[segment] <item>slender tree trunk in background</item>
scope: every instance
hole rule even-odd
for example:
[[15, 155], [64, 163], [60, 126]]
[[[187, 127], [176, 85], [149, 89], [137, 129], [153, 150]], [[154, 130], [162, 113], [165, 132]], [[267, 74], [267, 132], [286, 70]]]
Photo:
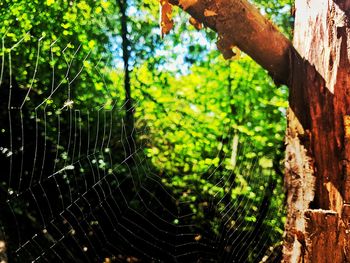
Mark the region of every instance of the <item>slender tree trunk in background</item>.
[[121, 15], [120, 18], [121, 27], [122, 45], [123, 58], [124, 70], [124, 78], [125, 100], [125, 131], [126, 141], [127, 145], [125, 145], [127, 157], [135, 152], [135, 141], [134, 120], [134, 111], [132, 98], [131, 94], [130, 71], [129, 67], [130, 53], [130, 42], [128, 38], [128, 27], [127, 29], [128, 18], [126, 13], [127, 9], [127, 0], [117, 0]]
[[350, 206], [350, 132], [350, 63], [350, 30], [349, 21], [350, 1], [346, 0], [297, 0], [295, 25], [294, 46], [298, 53], [292, 52], [290, 94], [290, 108], [288, 116], [286, 171], [286, 181], [288, 214], [285, 232], [284, 262], [350, 262], [349, 232]]
[[223, 38], [226, 46], [236, 45], [269, 71], [270, 75], [280, 82], [288, 84], [290, 91], [288, 117], [285, 185], [287, 192], [287, 218], [283, 254], [283, 262], [297, 262], [331, 263], [350, 262], [350, 0], [296, 0], [296, 11], [294, 47], [265, 19], [247, 1], [241, 0], [169, 0], [174, 4], [178, 5], [200, 22], [218, 32], [220, 42]]

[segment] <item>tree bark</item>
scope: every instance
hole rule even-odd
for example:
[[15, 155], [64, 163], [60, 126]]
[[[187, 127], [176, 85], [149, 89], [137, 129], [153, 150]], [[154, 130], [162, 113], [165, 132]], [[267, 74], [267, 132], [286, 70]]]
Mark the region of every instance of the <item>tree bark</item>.
[[196, 19], [219, 33], [219, 41], [224, 41], [219, 46], [224, 55], [230, 45], [236, 45], [263, 66], [277, 80], [288, 85], [290, 89], [287, 136], [285, 185], [287, 192], [287, 218], [283, 254], [283, 262], [350, 262], [350, 106], [350, 0], [296, 0], [296, 10], [294, 47], [265, 19], [249, 4], [243, 0], [170, 0], [174, 4], [179, 5]]
[[349, 1], [315, 0], [297, 0], [295, 25], [294, 46], [298, 53], [293, 53], [292, 62], [290, 90], [290, 108], [288, 118], [286, 174], [286, 187], [288, 191], [288, 213], [285, 233], [284, 262], [350, 262], [348, 229], [350, 196], [349, 165], [349, 156], [347, 120], [350, 113], [350, 85], [349, 65], [350, 52]]

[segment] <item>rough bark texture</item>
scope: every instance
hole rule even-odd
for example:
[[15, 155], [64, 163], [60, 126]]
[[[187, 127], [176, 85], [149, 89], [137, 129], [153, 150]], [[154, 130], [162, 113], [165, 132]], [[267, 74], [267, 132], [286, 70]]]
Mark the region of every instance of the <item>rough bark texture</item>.
[[350, 196], [349, 163], [350, 159], [348, 141], [347, 123], [350, 112], [350, 83], [349, 22], [350, 1], [314, 0], [296, 0], [296, 12], [294, 45], [297, 52], [291, 52], [291, 59], [290, 108], [288, 118], [286, 172], [286, 187], [288, 191], [288, 211], [287, 222], [285, 231], [284, 262], [350, 262], [348, 224]]
[[264, 67], [277, 82], [287, 84], [289, 73], [289, 49], [291, 45], [290, 41], [281, 33], [277, 29], [272, 23], [259, 13], [257, 9], [247, 1], [243, 0], [170, 0], [169, 2], [182, 8], [198, 21], [209, 27], [218, 33], [218, 47], [225, 57], [229, 57], [233, 55], [231, 47], [236, 46], [244, 52], [251, 56], [254, 60]]

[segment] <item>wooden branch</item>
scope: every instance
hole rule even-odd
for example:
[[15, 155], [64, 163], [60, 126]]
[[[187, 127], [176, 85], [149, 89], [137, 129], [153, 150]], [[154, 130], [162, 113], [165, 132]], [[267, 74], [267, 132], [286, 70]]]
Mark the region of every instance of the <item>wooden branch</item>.
[[251, 57], [264, 68], [265, 68], [277, 83], [288, 84], [289, 77], [290, 73], [289, 68], [289, 52], [292, 47], [291, 43], [270, 21], [260, 14], [258, 10], [246, 0], [169, 0], [170, 3], [178, 6], [190, 14], [195, 19], [199, 22], [212, 29], [218, 33], [218, 48], [226, 58], [232, 56], [232, 47], [236, 46]]

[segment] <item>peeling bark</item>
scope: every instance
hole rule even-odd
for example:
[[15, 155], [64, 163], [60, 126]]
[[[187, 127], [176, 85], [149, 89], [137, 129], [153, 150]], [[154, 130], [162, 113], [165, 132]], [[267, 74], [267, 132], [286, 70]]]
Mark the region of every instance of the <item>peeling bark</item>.
[[292, 46], [290, 42], [270, 21], [260, 14], [258, 10], [251, 4], [248, 1], [242, 0], [171, 0], [169, 2], [182, 8], [199, 22], [212, 29], [218, 33], [218, 47], [225, 57], [229, 58], [234, 55], [232, 49], [235, 45], [241, 50], [249, 55], [258, 63], [266, 69], [276, 82], [287, 85], [289, 77], [289, 51]]
[[303, 242], [298, 237], [298, 233], [305, 233], [306, 226], [305, 225], [304, 212], [309, 208], [310, 204], [314, 198], [314, 188], [316, 179], [314, 175], [312, 158], [308, 153], [307, 147], [305, 147], [305, 142], [309, 143], [308, 132], [304, 130], [292, 109], [288, 109], [288, 126], [286, 140], [287, 145], [286, 149], [285, 182], [285, 188], [287, 191], [287, 219], [285, 227], [285, 236], [283, 252], [285, 262], [299, 262], [297, 259], [303, 256]]

